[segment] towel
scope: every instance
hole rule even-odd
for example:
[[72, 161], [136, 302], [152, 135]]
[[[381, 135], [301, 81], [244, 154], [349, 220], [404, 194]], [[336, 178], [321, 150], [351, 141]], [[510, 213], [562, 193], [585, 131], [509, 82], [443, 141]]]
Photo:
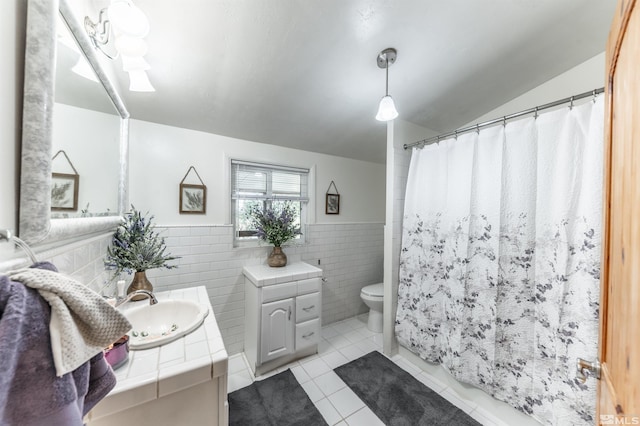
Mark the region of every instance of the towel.
[[101, 296], [77, 281], [51, 270], [27, 268], [9, 273], [9, 278], [36, 290], [51, 305], [51, 318], [49, 328], [52, 353], [57, 376], [61, 376], [76, 369], [129, 331], [131, 326], [127, 319], [118, 311], [106, 302]]
[[57, 377], [53, 361], [49, 336], [50, 307], [37, 291], [26, 287], [21, 283], [12, 281], [6, 276], [0, 276], [0, 424], [10, 426], [81, 426], [84, 415], [104, 397], [115, 385], [116, 381], [113, 372], [100, 352], [73, 372]]

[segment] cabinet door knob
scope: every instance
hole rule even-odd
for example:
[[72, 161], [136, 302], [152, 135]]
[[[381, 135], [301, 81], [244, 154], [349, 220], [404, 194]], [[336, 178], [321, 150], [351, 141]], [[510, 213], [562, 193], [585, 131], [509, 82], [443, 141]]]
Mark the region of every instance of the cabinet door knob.
[[306, 339], [314, 335], [315, 333], [316, 332], [312, 332], [308, 333], [302, 336], [302, 337]]
[[291, 316], [292, 310], [291, 312], [291, 308], [289, 305], [288, 310], [288, 320], [291, 320]]
[[312, 306], [302, 308], [303, 311], [308, 312], [315, 308], [315, 305], [310, 305]]

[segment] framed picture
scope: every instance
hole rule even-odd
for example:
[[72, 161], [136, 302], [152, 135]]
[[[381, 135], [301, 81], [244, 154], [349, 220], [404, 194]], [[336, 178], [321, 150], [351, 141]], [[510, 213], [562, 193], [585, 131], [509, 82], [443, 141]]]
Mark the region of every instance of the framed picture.
[[185, 184], [181, 183], [180, 186], [180, 207], [179, 212], [182, 214], [206, 214], [206, 186], [204, 185]]
[[340, 200], [340, 195], [338, 194], [333, 194], [327, 193], [326, 196], [326, 208], [325, 213], [328, 214], [339, 214]]
[[79, 174], [52, 173], [51, 196], [51, 211], [77, 211], [78, 207]]

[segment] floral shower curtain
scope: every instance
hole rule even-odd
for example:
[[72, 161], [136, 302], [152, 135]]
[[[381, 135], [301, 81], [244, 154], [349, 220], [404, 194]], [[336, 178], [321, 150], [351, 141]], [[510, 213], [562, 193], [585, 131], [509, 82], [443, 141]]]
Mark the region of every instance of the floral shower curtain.
[[549, 425], [592, 424], [595, 416], [595, 379], [582, 384], [575, 379], [576, 358], [595, 359], [597, 353], [600, 253], [603, 123], [603, 100], [600, 96], [596, 101], [556, 111], [467, 134], [413, 151], [406, 192], [396, 333], [401, 344], [430, 362], [440, 363], [458, 380], [475, 385], [497, 398]]

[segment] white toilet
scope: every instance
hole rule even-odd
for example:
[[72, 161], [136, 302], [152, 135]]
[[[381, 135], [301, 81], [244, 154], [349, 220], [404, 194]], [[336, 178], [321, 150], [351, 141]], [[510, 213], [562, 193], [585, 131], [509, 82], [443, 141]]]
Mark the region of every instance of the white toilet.
[[368, 329], [374, 332], [382, 332], [383, 328], [383, 283], [379, 283], [366, 286], [362, 288], [360, 296], [364, 303], [370, 308], [367, 325]]

